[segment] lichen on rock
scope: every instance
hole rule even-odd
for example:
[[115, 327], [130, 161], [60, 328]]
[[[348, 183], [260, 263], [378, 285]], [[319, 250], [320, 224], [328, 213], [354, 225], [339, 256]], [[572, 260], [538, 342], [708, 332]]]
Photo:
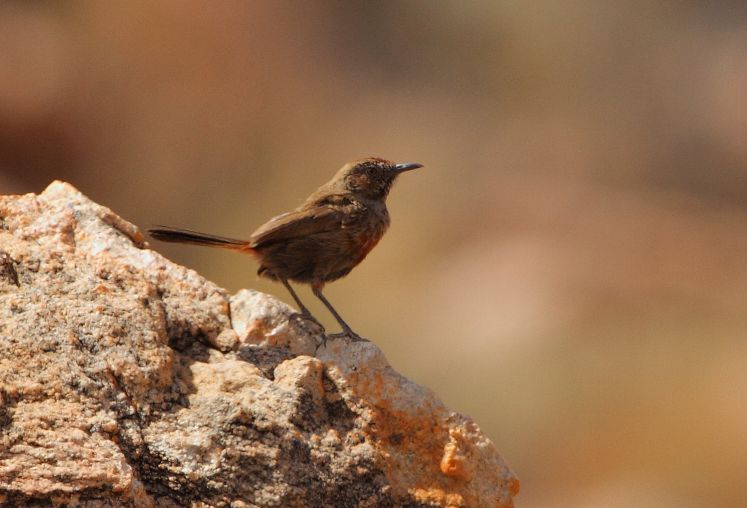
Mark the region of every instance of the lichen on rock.
[[292, 317], [293, 309], [270, 296], [246, 289], [230, 297], [225, 290], [150, 250], [140, 230], [63, 182], [54, 182], [40, 195], [0, 196], [0, 506], [254, 506], [271, 507], [444, 506], [509, 507], [520, 484], [489, 441], [471, 420], [448, 410], [432, 392], [395, 373], [375, 344], [338, 339], [317, 350], [318, 329]]

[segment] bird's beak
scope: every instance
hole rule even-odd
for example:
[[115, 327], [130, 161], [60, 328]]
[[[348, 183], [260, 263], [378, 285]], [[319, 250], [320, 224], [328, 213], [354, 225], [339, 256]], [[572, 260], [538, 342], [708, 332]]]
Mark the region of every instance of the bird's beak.
[[423, 165], [418, 163], [400, 163], [394, 165], [394, 171], [398, 174], [407, 171], [423, 167]]

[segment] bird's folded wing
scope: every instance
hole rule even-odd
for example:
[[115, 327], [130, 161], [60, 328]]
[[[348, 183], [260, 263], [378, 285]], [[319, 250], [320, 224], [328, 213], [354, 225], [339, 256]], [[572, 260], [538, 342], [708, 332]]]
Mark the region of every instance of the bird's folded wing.
[[259, 248], [294, 238], [311, 236], [323, 232], [341, 229], [345, 215], [342, 210], [325, 205], [321, 205], [310, 208], [306, 208], [286, 213], [273, 218], [254, 232], [250, 238], [251, 248]]

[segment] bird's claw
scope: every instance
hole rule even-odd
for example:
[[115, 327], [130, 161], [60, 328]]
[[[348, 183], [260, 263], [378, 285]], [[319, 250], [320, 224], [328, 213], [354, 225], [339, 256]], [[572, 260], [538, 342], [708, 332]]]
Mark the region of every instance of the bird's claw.
[[294, 312], [288, 316], [289, 321], [299, 320], [305, 323], [311, 323], [317, 327], [318, 327], [318, 334], [321, 335], [321, 342], [318, 343], [315, 349], [315, 354], [322, 345], [326, 348], [327, 341], [327, 337], [326, 330], [322, 324], [314, 317], [309, 313], [298, 312]]
[[360, 336], [352, 330], [347, 330], [338, 333], [330, 334], [326, 334], [326, 338], [332, 339], [343, 338], [347, 338], [354, 342], [369, 342], [369, 340]]
[[314, 352], [315, 356], [320, 347], [324, 347], [326, 349], [328, 337], [326, 333], [324, 333], [320, 336], [322, 337], [321, 341], [317, 344]]
[[293, 313], [288, 316], [289, 322], [298, 321], [298, 325], [307, 333], [316, 334], [323, 336], [323, 343], [326, 343], [326, 331], [323, 325], [315, 318], [311, 314], [297, 313]]
[[314, 317], [310, 314], [307, 314], [298, 312], [294, 312], [288, 316], [289, 321], [294, 320], [300, 320], [313, 323], [319, 327], [320, 327], [323, 332], [325, 329], [323, 325]]

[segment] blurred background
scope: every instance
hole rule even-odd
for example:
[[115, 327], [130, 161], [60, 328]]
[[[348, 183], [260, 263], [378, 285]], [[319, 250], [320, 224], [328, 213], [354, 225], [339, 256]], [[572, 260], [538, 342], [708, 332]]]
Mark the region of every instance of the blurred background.
[[[520, 507], [747, 507], [747, 4], [742, 0], [706, 2], [675, 0], [487, 2], [216, 1], [8, 1], [0, 3], [0, 194], [39, 192], [53, 179], [63, 179], [140, 227], [165, 224], [244, 238], [268, 218], [296, 206], [348, 160], [373, 155], [427, 166], [401, 177], [388, 200], [394, 225], [369, 258], [346, 278], [328, 287], [327, 295], [357, 331], [380, 345], [395, 368], [438, 393], [449, 406], [474, 417], [522, 480]], [[155, 248], [232, 291], [251, 286], [291, 302], [283, 287], [257, 278], [255, 262], [229, 252], [154, 243]], [[300, 294], [332, 331], [337, 325], [304, 287]]]

